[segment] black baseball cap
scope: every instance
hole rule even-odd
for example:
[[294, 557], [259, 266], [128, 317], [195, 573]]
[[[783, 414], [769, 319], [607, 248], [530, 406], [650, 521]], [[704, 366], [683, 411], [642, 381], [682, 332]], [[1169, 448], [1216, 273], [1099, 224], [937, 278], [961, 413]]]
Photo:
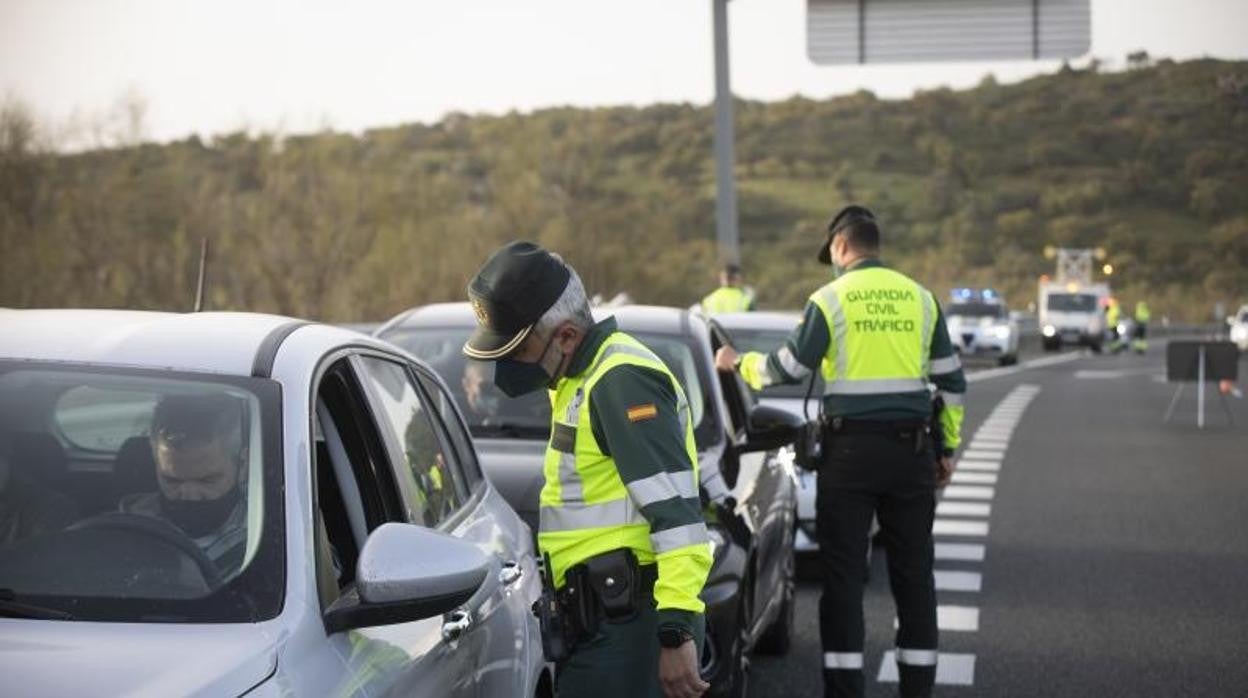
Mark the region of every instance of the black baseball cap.
[[860, 223], [870, 223], [875, 224], [874, 214], [864, 206], [853, 204], [843, 208], [833, 217], [827, 228], [827, 235], [818, 252], [818, 260], [823, 264], [828, 265], [832, 264], [830, 249], [830, 245], [835, 235], [843, 229], [848, 226]]
[[463, 347], [464, 354], [471, 359], [487, 361], [500, 359], [518, 348], [544, 313], [552, 307], [566, 288], [571, 277], [570, 269], [558, 258], [538, 245], [528, 241], [513, 241], [494, 252], [468, 284], [467, 293], [479, 325]]

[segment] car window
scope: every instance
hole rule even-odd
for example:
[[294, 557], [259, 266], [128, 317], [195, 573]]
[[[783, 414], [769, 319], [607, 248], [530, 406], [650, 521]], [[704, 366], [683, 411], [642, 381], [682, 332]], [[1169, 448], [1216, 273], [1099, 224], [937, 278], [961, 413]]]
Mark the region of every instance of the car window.
[[[83, 620], [124, 622], [251, 622], [272, 617], [280, 610], [284, 579], [280, 394], [276, 383], [261, 379], [98, 367], [0, 363], [0, 446], [6, 477], [0, 479], [0, 587], [40, 605], [64, 610]], [[66, 447], [95, 451], [106, 467], [92, 473], [67, 468]], [[45, 418], [15, 424], [17, 416], [32, 409], [48, 409]], [[52, 431], [30, 431], [31, 424], [47, 424]]]
[[454, 406], [452, 398], [440, 382], [422, 371], [416, 370], [415, 374], [419, 383], [429, 397], [435, 411], [441, 419], [441, 423], [445, 428], [455, 454], [456, 468], [456, 476], [462, 478], [466, 486], [464, 495], [469, 494], [478, 482], [482, 480], [480, 468], [472, 442], [460, 416]]
[[57, 400], [52, 418], [63, 439], [72, 447], [87, 451], [116, 453], [127, 440], [136, 434], [147, 433], [157, 398], [148, 392], [81, 385], [67, 390]]
[[1047, 306], [1050, 311], [1067, 312], [1094, 312], [1097, 308], [1097, 299], [1096, 295], [1086, 294], [1055, 293], [1048, 296]]
[[945, 311], [946, 316], [950, 317], [973, 318], [1007, 318], [1008, 312], [1003, 305], [996, 303], [963, 302], [950, 304]]
[[433, 528], [447, 519], [464, 503], [465, 497], [453, 471], [454, 461], [443, 444], [443, 438], [436, 423], [437, 416], [427, 407], [407, 370], [399, 363], [373, 357], [361, 357], [360, 363], [365, 381], [371, 386], [370, 392], [378, 419], [385, 424], [384, 436], [390, 445], [392, 461], [400, 473], [400, 485], [406, 485], [405, 495], [409, 517], [412, 522]]
[[371, 412], [364, 389], [349, 360], [340, 359], [326, 370], [318, 386], [312, 423], [313, 427], [316, 530], [316, 575], [323, 608], [336, 599], [340, 591], [353, 583], [359, 553], [371, 531], [384, 523], [406, 521], [406, 511], [389, 466], [383, 438], [370, 417]]
[[551, 419], [549, 398], [543, 390], [514, 398], [507, 397], [494, 384], [494, 363], [467, 360], [461, 350], [473, 328], [466, 327], [439, 327], [397, 328], [384, 333], [382, 337], [422, 359], [446, 381], [454, 399], [460, 407], [472, 435], [478, 437], [525, 438], [543, 440], [548, 439]]

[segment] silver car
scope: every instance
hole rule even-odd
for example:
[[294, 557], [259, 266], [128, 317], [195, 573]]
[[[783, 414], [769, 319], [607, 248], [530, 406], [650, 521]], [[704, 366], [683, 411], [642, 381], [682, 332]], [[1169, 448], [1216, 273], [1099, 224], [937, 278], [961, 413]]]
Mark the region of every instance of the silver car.
[[346, 330], [266, 315], [215, 313], [185, 315], [110, 311], [17, 311], [0, 314], [0, 668], [6, 696], [398, 696], [550, 696], [551, 678], [530, 606], [541, 590], [529, 530], [483, 476], [464, 423], [444, 384], [425, 365], [391, 345]]

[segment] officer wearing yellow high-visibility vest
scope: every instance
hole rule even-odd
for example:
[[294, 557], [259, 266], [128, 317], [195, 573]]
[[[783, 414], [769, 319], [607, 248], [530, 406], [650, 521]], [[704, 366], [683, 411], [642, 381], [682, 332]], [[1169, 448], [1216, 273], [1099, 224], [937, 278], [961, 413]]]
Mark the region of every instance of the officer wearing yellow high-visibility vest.
[[[746, 382], [756, 389], [772, 384], [799, 382], [820, 369], [825, 384], [822, 424], [823, 457], [818, 469], [816, 514], [823, 588], [819, 611], [826, 696], [862, 696], [863, 692], [863, 637], [862, 582], [872, 515], [879, 517], [898, 620], [895, 657], [902, 696], [929, 696], [938, 662], [932, 531], [936, 487], [946, 484], [952, 472], [952, 455], [959, 445], [966, 382], [937, 302], [929, 290], [879, 261], [880, 231], [874, 215], [862, 206], [849, 206], [833, 218], [818, 258], [837, 267], [838, 277], [811, 295], [801, 323], [784, 345], [769, 354], [749, 353], [739, 357], [731, 348], [721, 349], [715, 359], [720, 371], [739, 369]], [[938, 427], [943, 431], [944, 452], [935, 455], [928, 427], [933, 408], [927, 381], [934, 382], [945, 403]]]
[[1148, 323], [1151, 321], [1151, 313], [1147, 303], [1143, 300], [1139, 300], [1136, 304], [1134, 312], [1134, 319], [1136, 325], [1134, 335], [1131, 342], [1133, 350], [1138, 353], [1144, 353], [1148, 347], [1146, 336]]
[[693, 698], [709, 687], [698, 674], [700, 648], [704, 637], [703, 603], [699, 597], [713, 561], [699, 499], [696, 453], [690, 409], [680, 384], [659, 358], [641, 343], [617, 329], [613, 318], [594, 323], [584, 288], [577, 274], [557, 256], [529, 242], [512, 242], [493, 253], [467, 287], [479, 326], [463, 348], [468, 358], [495, 362], [495, 384], [510, 397], [549, 388], [552, 401], [552, 431], [546, 454], [538, 536], [539, 549], [549, 556], [559, 609], [572, 628], [564, 637], [574, 645], [570, 655], [558, 661], [556, 687], [558, 696]]
[[719, 275], [720, 286], [702, 299], [701, 306], [704, 313], [710, 314], [754, 311], [755, 300], [753, 290], [744, 286], [741, 268], [738, 264], [729, 263], [724, 266]]

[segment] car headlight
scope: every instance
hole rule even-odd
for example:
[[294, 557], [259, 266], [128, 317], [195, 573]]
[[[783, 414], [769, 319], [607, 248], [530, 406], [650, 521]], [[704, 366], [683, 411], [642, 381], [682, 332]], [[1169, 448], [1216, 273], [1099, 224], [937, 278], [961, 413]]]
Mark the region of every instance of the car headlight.
[[994, 328], [993, 333], [996, 338], [1004, 340], [1009, 338], [1011, 333], [1011, 329], [1007, 326], [998, 326]]
[[1052, 337], [1056, 335], [1056, 330], [1055, 326], [1051, 325], [1044, 325], [1042, 332], [1045, 337]]

